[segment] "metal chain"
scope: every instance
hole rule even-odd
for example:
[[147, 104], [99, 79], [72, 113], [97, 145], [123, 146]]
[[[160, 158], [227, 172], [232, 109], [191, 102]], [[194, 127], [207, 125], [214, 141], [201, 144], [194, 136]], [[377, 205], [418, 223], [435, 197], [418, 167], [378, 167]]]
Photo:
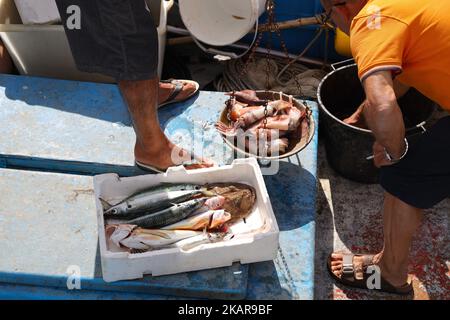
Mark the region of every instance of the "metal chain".
[[[274, 18], [273, 24], [273, 28], [277, 34], [278, 38], [279, 38], [282, 49], [285, 55], [287, 65], [288, 64], [290, 64], [291, 60], [287, 46], [283, 37], [281, 33], [281, 31], [278, 24]], [[294, 74], [294, 79], [296, 83], [299, 94], [299, 95], [303, 94], [300, 92], [302, 92], [301, 85], [297, 77]], [[272, 9], [274, 12], [275, 6], [274, 2], [273, 5]], [[269, 0], [272, 1], [273, 3], [273, 0]]]
[[[270, 90], [270, 59], [272, 47], [273, 35], [273, 28], [275, 20], [274, 13], [275, 4], [273, 0], [267, 0], [266, 5], [266, 9], [268, 13], [268, 18], [267, 22], [268, 28], [268, 36], [266, 56], [266, 90]], [[264, 106], [264, 111], [263, 128], [266, 129], [268, 118], [268, 101]]]
[[[272, 48], [273, 33], [276, 33], [280, 41], [281, 46], [285, 56], [287, 64], [291, 64], [291, 60], [288, 49], [278, 24], [275, 18], [275, 4], [274, 0], [267, 0], [266, 5], [267, 15], [268, 13], [267, 26], [266, 31], [268, 32], [268, 36], [266, 56], [266, 89], [270, 90], [270, 74], [271, 70], [270, 65], [270, 60]], [[263, 36], [263, 32], [257, 31], [258, 33], [257, 38], [243, 66], [239, 75], [239, 79], [242, 79], [244, 75], [248, 72], [248, 65], [252, 62], [257, 49], [260, 45]], [[318, 18], [323, 28], [328, 22], [329, 18], [329, 14], [318, 16]], [[266, 129], [268, 114], [268, 102], [265, 105], [263, 124]], [[297, 77], [294, 74], [294, 79], [300, 96], [302, 91], [301, 85]], [[308, 112], [310, 108], [306, 105], [305, 105]]]

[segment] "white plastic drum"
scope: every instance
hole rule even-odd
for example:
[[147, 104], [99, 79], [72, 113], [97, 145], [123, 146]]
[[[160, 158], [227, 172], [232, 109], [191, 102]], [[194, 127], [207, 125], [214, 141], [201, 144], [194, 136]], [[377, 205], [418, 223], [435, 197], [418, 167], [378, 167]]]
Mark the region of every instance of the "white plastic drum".
[[207, 44], [215, 46], [226, 46], [234, 43], [242, 38], [253, 29], [257, 20], [265, 10], [266, 0], [179, 0], [180, 13], [183, 21], [186, 27], [195, 38]]

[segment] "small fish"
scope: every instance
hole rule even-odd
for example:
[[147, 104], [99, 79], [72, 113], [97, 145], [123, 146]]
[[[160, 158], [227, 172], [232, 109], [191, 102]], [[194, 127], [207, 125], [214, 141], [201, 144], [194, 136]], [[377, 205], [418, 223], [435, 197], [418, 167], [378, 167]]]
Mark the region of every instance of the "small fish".
[[130, 220], [126, 221], [127, 224], [131, 224], [136, 225], [143, 228], [157, 228], [166, 226], [180, 221], [186, 218], [196, 210], [202, 207], [206, 203], [207, 198], [201, 198], [197, 199], [194, 199], [180, 204], [176, 204], [166, 209], [153, 213]]
[[120, 241], [124, 239], [130, 235], [137, 226], [135, 225], [123, 224], [119, 224], [121, 225], [110, 225], [106, 226], [105, 232], [108, 237], [109, 235], [109, 239], [118, 247], [120, 247]]
[[165, 184], [131, 196], [115, 205], [111, 205], [105, 201], [101, 199], [103, 205], [107, 208], [104, 213], [106, 216], [115, 217], [125, 217], [135, 216], [141, 213], [149, 213], [153, 210], [165, 208], [169, 207], [173, 204], [188, 200], [195, 196], [202, 194], [206, 194], [206, 189], [205, 189], [198, 185], [190, 184], [181, 184], [179, 185]]
[[137, 228], [133, 230], [129, 236], [121, 240], [120, 244], [130, 249], [145, 250], [154, 249], [158, 249], [162, 248], [167, 247], [179, 241], [197, 236], [202, 234], [202, 232], [181, 230], [155, 230], [147, 229]]
[[198, 215], [198, 214], [207, 212], [211, 210], [217, 210], [222, 209], [225, 203], [225, 198], [221, 196], [213, 196], [215, 197], [208, 198], [203, 206], [192, 213], [192, 215]]
[[231, 214], [222, 210], [212, 210], [193, 216], [174, 224], [167, 226], [161, 229], [168, 230], [208, 230], [215, 229], [221, 226], [231, 219]]
[[228, 223], [233, 223], [243, 218], [246, 218], [253, 210], [254, 206], [256, 202], [256, 192], [254, 188], [248, 185], [239, 183], [217, 183], [207, 185], [208, 191], [221, 196], [225, 198], [225, 202], [222, 207], [225, 211], [230, 213], [232, 218]]
[[194, 237], [188, 238], [184, 240], [178, 241], [170, 247], [175, 247], [187, 251], [192, 249], [198, 246], [203, 244], [216, 243], [221, 241], [225, 241], [231, 239], [234, 235], [227, 233], [223, 232], [215, 233], [209, 233], [205, 232], [201, 234]]

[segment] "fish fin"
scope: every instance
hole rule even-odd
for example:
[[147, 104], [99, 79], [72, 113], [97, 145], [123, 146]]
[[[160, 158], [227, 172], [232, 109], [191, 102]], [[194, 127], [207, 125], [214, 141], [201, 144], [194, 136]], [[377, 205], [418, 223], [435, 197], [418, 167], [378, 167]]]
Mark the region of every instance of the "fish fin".
[[201, 191], [203, 195], [204, 196], [209, 197], [213, 197], [217, 195], [214, 192], [210, 191], [209, 191], [206, 189], [202, 190]]
[[103, 199], [99, 197], [99, 199], [102, 205], [104, 210], [107, 210], [111, 208], [112, 207], [114, 206], [110, 204], [110, 203]]
[[155, 229], [151, 231], [152, 233], [153, 234], [162, 238], [167, 239], [171, 239], [171, 238], [168, 234], [163, 231], [165, 230], [159, 230]]

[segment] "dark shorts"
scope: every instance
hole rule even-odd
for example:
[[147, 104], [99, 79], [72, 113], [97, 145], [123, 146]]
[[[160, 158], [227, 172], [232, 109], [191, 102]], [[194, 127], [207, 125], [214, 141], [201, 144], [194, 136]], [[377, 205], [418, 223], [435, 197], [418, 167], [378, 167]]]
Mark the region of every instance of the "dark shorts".
[[[158, 39], [157, 30], [150, 14], [146, 7], [145, 0], [56, 0], [73, 56], [79, 71], [101, 73], [113, 77], [117, 80], [145, 80], [157, 77], [158, 57]], [[81, 14], [81, 28], [70, 30], [67, 23], [73, 22], [71, 14], [67, 14], [67, 8], [73, 5], [79, 6]]]
[[383, 167], [380, 172], [380, 184], [387, 192], [395, 196], [404, 202], [417, 208], [426, 209], [430, 208], [450, 196], [450, 117], [445, 117], [438, 121], [430, 130], [425, 133], [412, 145], [406, 157], [398, 163], [389, 167]]

